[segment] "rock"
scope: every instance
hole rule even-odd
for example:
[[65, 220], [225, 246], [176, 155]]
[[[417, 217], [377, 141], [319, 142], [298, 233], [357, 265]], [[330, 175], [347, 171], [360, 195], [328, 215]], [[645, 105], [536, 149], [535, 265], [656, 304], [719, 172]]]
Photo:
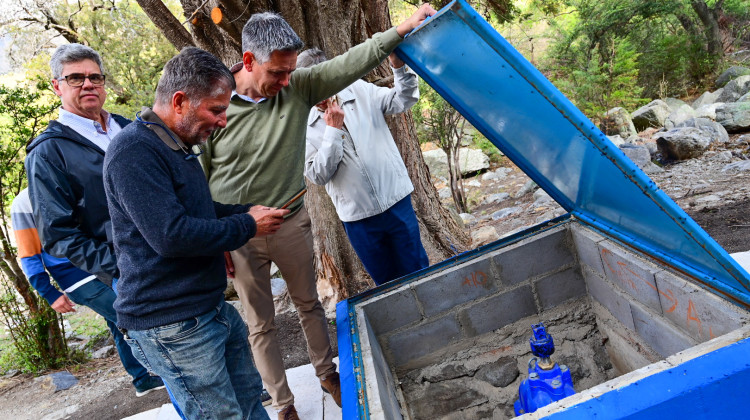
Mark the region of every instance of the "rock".
[[625, 143], [625, 140], [618, 134], [619, 135], [607, 136], [608, 138], [614, 145], [619, 147], [621, 145]]
[[716, 108], [716, 121], [720, 124], [730, 133], [741, 132], [750, 130], [750, 102], [739, 102], [735, 103], [726, 103]]
[[40, 378], [42, 388], [47, 389], [51, 389], [55, 392], [68, 389], [78, 384], [78, 379], [71, 374], [72, 373], [66, 371], [62, 371], [46, 375]]
[[721, 102], [728, 103], [737, 101], [741, 97], [750, 91], [750, 75], [743, 75], [732, 80], [725, 86], [723, 91], [716, 100], [716, 102]]
[[454, 379], [465, 376], [470, 376], [474, 373], [470, 371], [463, 365], [447, 365], [442, 368], [440, 372], [436, 374], [425, 374], [424, 379], [432, 383], [442, 382], [448, 380]]
[[679, 99], [675, 98], [665, 98], [664, 101], [669, 106], [671, 110], [674, 110], [686, 104], [685, 102]]
[[110, 345], [101, 348], [92, 353], [92, 358], [95, 359], [100, 359], [105, 358], [114, 353], [114, 346]]
[[440, 199], [446, 199], [451, 197], [452, 196], [451, 191], [449, 187], [444, 187], [437, 190]]
[[279, 277], [273, 277], [270, 282], [271, 286], [272, 296], [280, 296], [286, 291], [287, 287], [286, 283], [283, 278]]
[[649, 174], [662, 172], [665, 171], [651, 161], [651, 154], [645, 146], [629, 145], [624, 145], [619, 148], [635, 165], [642, 169], [645, 173]]
[[707, 104], [702, 105], [696, 109], [695, 114], [696, 118], [706, 118], [712, 120], [716, 120], [716, 108], [723, 104], [721, 103], [713, 103]]
[[713, 161], [721, 163], [727, 163], [731, 162], [732, 156], [732, 152], [728, 151], [725, 150], [711, 157], [710, 160]]
[[476, 225], [477, 221], [476, 217], [471, 214], [467, 213], [460, 213], [459, 216], [462, 221], [464, 225], [471, 226]]
[[744, 160], [738, 162], [732, 163], [722, 168], [722, 172], [735, 171], [750, 171], [750, 160]]
[[647, 148], [652, 158], [655, 156], [658, 151], [658, 148], [655, 141], [644, 142], [643, 146]]
[[535, 191], [533, 195], [534, 201], [534, 205], [537, 206], [553, 201], [554, 201], [551, 196], [549, 196], [547, 192], [540, 188]]
[[411, 414], [415, 420], [427, 419], [431, 420], [454, 414], [459, 410], [463, 410], [467, 408], [488, 402], [488, 398], [478, 391], [465, 387], [459, 387], [454, 384], [444, 383], [428, 383], [421, 396], [410, 403]]
[[632, 121], [636, 130], [639, 132], [649, 127], [662, 127], [671, 112], [669, 105], [665, 102], [657, 99], [642, 107], [635, 111], [632, 115]]
[[492, 204], [501, 202], [511, 197], [508, 193], [502, 192], [503, 193], [498, 193], [492, 194], [488, 196], [484, 199], [483, 203], [488, 204]]
[[519, 207], [509, 207], [497, 211], [492, 214], [491, 216], [492, 220], [496, 220], [515, 214], [519, 213], [523, 210]]
[[[464, 147], [459, 149], [459, 163], [462, 174], [472, 174], [489, 168], [489, 157], [479, 150]], [[448, 161], [447, 154], [441, 149], [435, 149], [422, 152], [423, 157], [430, 171], [431, 175], [436, 176], [448, 176]]]
[[537, 185], [533, 180], [529, 180], [523, 185], [521, 189], [518, 190], [514, 196], [514, 198], [519, 198], [533, 191], [537, 188]]
[[459, 149], [459, 163], [462, 174], [473, 174], [489, 168], [489, 157], [480, 150], [463, 147]]
[[5, 379], [11, 378], [20, 374], [20, 370], [16, 369], [11, 369], [7, 371], [3, 377]]
[[494, 362], [487, 364], [479, 368], [475, 375], [475, 378], [489, 383], [495, 387], [505, 387], [513, 383], [519, 375], [519, 372], [516, 360], [510, 357], [504, 357]]
[[435, 149], [424, 151], [422, 153], [424, 160], [430, 171], [430, 174], [434, 176], [448, 176], [447, 155], [443, 150], [438, 148], [439, 149]]
[[483, 226], [478, 229], [471, 232], [472, 244], [474, 247], [492, 242], [500, 238], [496, 230], [493, 226]]
[[477, 188], [481, 187], [481, 182], [475, 179], [473, 179], [465, 182], [464, 183], [464, 187], [470, 187]]
[[729, 142], [729, 136], [725, 128], [721, 124], [706, 118], [692, 118], [677, 125], [676, 128], [687, 127], [691, 127], [698, 128], [711, 138], [712, 142], [720, 143], [723, 144]]
[[746, 93], [735, 102], [750, 102], [750, 92]]
[[495, 181], [501, 178], [500, 177], [496, 172], [487, 172], [482, 175], [481, 178], [482, 181]]
[[683, 128], [676, 128], [663, 133], [659, 133], [655, 136], [659, 150], [665, 158], [675, 160], [683, 160], [698, 157], [702, 155], [711, 143], [711, 139], [700, 129], [691, 127], [685, 127]]
[[696, 113], [694, 109], [690, 105], [684, 104], [676, 108], [673, 108], [673, 110], [669, 115], [665, 121], [664, 126], [668, 131], [681, 123], [687, 120], [695, 117]]
[[723, 91], [723, 87], [713, 92], [705, 92], [697, 99], [692, 103], [692, 107], [697, 110], [702, 106], [711, 104], [716, 102], [716, 99], [720, 96]]
[[732, 66], [721, 74], [716, 80], [715, 83], [716, 87], [723, 87], [732, 80], [740, 76], [746, 75], [750, 75], [750, 68], [745, 67], [741, 66]]
[[627, 138], [633, 135], [638, 135], [630, 115], [624, 108], [617, 107], [610, 110], [606, 113], [601, 125], [601, 128], [604, 133], [608, 135], [620, 135], [624, 138]]

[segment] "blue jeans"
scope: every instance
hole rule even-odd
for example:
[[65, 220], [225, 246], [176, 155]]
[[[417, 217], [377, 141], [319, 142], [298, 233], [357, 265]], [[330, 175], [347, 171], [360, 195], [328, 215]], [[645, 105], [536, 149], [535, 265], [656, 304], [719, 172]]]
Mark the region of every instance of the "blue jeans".
[[369, 274], [377, 285], [403, 276], [429, 266], [429, 261], [421, 241], [417, 219], [411, 203], [410, 196], [407, 196], [382, 213], [355, 222], [343, 222], [344, 228], [352, 246]]
[[117, 316], [113, 306], [116, 296], [112, 288], [108, 286], [99, 280], [95, 279], [82, 285], [71, 292], [66, 293], [69, 298], [77, 304], [86, 306], [104, 318], [113, 336], [115, 344], [117, 350], [124, 368], [133, 379], [132, 382], [134, 386], [139, 386], [142, 381], [150, 376], [146, 368], [136, 359], [127, 343], [126, 343], [122, 334], [116, 327]]
[[249, 348], [247, 327], [233, 307], [222, 301], [217, 308], [199, 316], [184, 321], [144, 330], [127, 330], [126, 339], [137, 359], [164, 380], [187, 419], [269, 419], [260, 399], [262, 388], [261, 378], [256, 368]]

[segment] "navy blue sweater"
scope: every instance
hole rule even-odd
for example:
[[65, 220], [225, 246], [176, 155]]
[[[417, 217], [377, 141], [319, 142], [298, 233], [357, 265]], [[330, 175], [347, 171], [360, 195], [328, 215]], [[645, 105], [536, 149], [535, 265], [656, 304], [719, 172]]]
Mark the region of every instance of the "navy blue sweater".
[[114, 306], [118, 316], [118, 326], [130, 330], [142, 330], [185, 320], [205, 313], [214, 308], [221, 302], [227, 284], [222, 252], [240, 248], [256, 233], [255, 220], [246, 213], [251, 205], [228, 205], [217, 203], [212, 200], [206, 180], [197, 159], [186, 160], [184, 151], [171, 149], [150, 129], [140, 123], [132, 123], [115, 137], [109, 147], [104, 163], [104, 183], [112, 224], [115, 250], [120, 276], [117, 286], [118, 296]]

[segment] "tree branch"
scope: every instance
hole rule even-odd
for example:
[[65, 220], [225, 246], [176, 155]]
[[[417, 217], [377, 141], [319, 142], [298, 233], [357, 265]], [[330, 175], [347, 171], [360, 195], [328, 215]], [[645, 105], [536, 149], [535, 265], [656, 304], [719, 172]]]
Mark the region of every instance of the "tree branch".
[[194, 46], [195, 44], [189, 32], [181, 25], [179, 21], [163, 3], [161, 0], [136, 0], [142, 9], [156, 26], [164, 35], [168, 40], [178, 51], [187, 46]]

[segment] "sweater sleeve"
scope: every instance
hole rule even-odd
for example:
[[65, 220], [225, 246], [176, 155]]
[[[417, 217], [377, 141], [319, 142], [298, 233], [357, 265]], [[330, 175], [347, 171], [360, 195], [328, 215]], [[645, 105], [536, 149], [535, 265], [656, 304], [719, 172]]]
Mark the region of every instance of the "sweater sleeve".
[[[255, 220], [247, 213], [227, 215], [221, 218], [193, 217], [176, 195], [168, 161], [155, 150], [141, 142], [134, 142], [115, 153], [105, 165], [105, 187], [113, 223], [132, 224], [155, 252], [164, 257], [212, 256], [236, 249], [243, 245], [256, 233]], [[221, 206], [220, 213], [225, 214], [235, 210], [237, 206]], [[193, 186], [204, 188], [206, 197], [210, 200], [207, 186]], [[129, 232], [115, 231], [115, 237]], [[194, 171], [201, 171], [195, 162]], [[215, 210], [214, 201], [209, 205]]]
[[298, 69], [292, 75], [291, 85], [306, 99], [311, 107], [322, 100], [335, 94], [362, 77], [379, 65], [399, 44], [403, 39], [398, 35], [395, 26], [387, 31], [373, 35], [373, 37], [360, 44], [350, 48], [347, 52], [332, 59], [306, 69]]

